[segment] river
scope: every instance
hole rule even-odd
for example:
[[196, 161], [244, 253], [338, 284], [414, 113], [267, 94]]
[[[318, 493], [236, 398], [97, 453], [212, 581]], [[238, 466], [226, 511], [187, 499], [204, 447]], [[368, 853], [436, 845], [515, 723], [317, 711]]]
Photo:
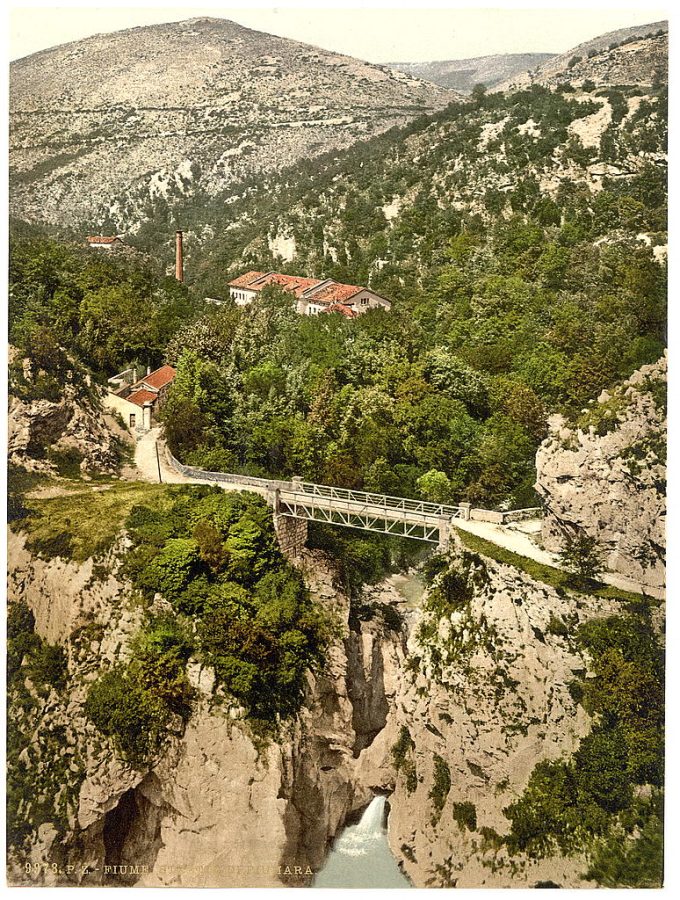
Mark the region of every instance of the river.
[[358, 823], [345, 828], [336, 839], [323, 867], [315, 878], [312, 887], [317, 888], [410, 888], [411, 884], [401, 872], [389, 847], [385, 822], [385, 796], [376, 796], [367, 807]]

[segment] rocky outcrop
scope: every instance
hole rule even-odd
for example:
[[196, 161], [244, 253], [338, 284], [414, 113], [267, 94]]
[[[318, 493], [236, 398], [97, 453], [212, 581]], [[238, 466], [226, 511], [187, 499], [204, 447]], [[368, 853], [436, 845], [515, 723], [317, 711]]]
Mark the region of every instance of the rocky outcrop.
[[[69, 797], [66, 821], [55, 827], [49, 820], [36, 829], [25, 848], [10, 856], [10, 877], [14, 883], [162, 886], [271, 886], [308, 884], [322, 864], [331, 839], [350, 815], [371, 801], [371, 786], [357, 778], [357, 748], [368, 746], [385, 723], [388, 704], [379, 672], [384, 646], [393, 646], [399, 638], [375, 622], [361, 623], [358, 633], [348, 629], [350, 602], [334, 583], [334, 570], [322, 552], [305, 551], [300, 562], [312, 596], [335, 614], [339, 629], [324, 671], [308, 677], [306, 703], [298, 717], [283, 728], [276, 740], [253, 734], [238, 705], [214, 703], [212, 673], [193, 661], [188, 674], [199, 695], [186, 729], [179, 723], [159, 760], [139, 770], [123, 762], [82, 713], [88, 684], [102, 668], [127, 658], [131, 641], [142, 623], [143, 611], [115, 574], [114, 556], [102, 565], [110, 571], [104, 578], [91, 565], [34, 559], [24, 548], [24, 538], [14, 535], [9, 546], [12, 565], [9, 599], [31, 607], [39, 635], [66, 648], [70, 685], [64, 696], [52, 691], [18, 713], [28, 730], [38, 718], [42, 731], [65, 733], [64, 745], [44, 747], [34, 742], [31, 777], [47, 765], [59, 772]], [[55, 864], [25, 878], [26, 859]], [[69, 776], [70, 758], [79, 761]]]
[[658, 363], [642, 367], [617, 389], [602, 394], [574, 427], [557, 415], [551, 419], [551, 433], [537, 453], [537, 490], [545, 502], [542, 538], [546, 548], [557, 552], [563, 548], [566, 536], [579, 531], [596, 538], [608, 570], [621, 573], [643, 585], [661, 587], [665, 584], [666, 450], [666, 409], [665, 404], [667, 361], [665, 355]]
[[77, 460], [82, 473], [115, 474], [118, 469], [120, 453], [118, 447], [127, 438], [125, 433], [110, 416], [105, 417], [101, 411], [100, 390], [93, 385], [74, 381], [59, 385], [58, 399], [37, 398], [31, 397], [34, 380], [29, 360], [23, 360], [22, 382], [29, 388], [16, 395], [10, 395], [8, 418], [8, 461], [34, 472], [55, 472], [59, 467], [59, 457]]
[[[587, 661], [570, 638], [580, 621], [616, 612], [618, 602], [560, 593], [513, 568], [457, 550], [452, 557], [450, 569], [435, 584], [411, 635], [404, 655], [393, 647], [384, 659], [386, 692], [395, 695], [385, 728], [359, 759], [359, 779], [390, 789], [389, 839], [392, 850], [415, 887], [531, 887], [549, 881], [564, 887], [584, 886], [580, 873], [584, 870], [582, 858], [551, 858], [537, 862], [509, 856], [498, 839], [510, 830], [503, 809], [521, 795], [537, 762], [570, 754], [590, 728], [590, 718], [571, 696], [568, 683], [587, 669]], [[449, 574], [456, 573], [458, 600], [441, 604], [436, 598]]]

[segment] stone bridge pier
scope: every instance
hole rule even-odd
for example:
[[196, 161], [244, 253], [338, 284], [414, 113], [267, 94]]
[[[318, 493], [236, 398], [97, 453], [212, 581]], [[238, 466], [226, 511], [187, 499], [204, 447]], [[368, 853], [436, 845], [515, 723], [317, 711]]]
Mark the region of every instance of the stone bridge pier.
[[301, 555], [307, 541], [308, 533], [308, 521], [281, 513], [280, 492], [277, 488], [270, 499], [270, 504], [273, 508], [273, 516], [274, 526], [281, 552], [290, 560], [298, 559]]

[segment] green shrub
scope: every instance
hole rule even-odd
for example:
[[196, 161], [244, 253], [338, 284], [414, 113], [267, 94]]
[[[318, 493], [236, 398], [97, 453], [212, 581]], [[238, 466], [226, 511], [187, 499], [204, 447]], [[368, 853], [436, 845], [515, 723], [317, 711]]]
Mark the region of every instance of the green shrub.
[[548, 633], [561, 637], [567, 637], [569, 634], [569, 628], [561, 618], [551, 615], [547, 628]]
[[450, 770], [445, 760], [436, 753], [433, 758], [434, 763], [433, 778], [433, 782], [429, 794], [429, 798], [432, 802], [433, 808], [433, 822], [438, 821], [447, 798], [451, 787], [451, 781]]
[[397, 773], [402, 773], [404, 777], [406, 790], [410, 794], [414, 792], [417, 786], [417, 772], [413, 755], [415, 749], [415, 745], [411, 737], [407, 727], [402, 725], [400, 729], [398, 737], [391, 749], [391, 754], [394, 766]]
[[60, 692], [65, 687], [68, 673], [66, 656], [62, 647], [58, 645], [52, 645], [42, 641], [39, 647], [35, 651], [29, 668], [30, 676], [34, 682], [51, 687]]
[[591, 733], [582, 739], [571, 760], [544, 761], [535, 766], [524, 794], [503, 811], [512, 823], [507, 843], [510, 852], [523, 852], [536, 859], [557, 851], [568, 854], [591, 847], [593, 863], [586, 876], [609, 886], [659, 884], [662, 835], [657, 814], [645, 818], [634, 790], [635, 785], [663, 785], [663, 687], [664, 683], [663, 654], [652, 626], [649, 608], [637, 603], [633, 614], [590, 620], [579, 627], [574, 638], [593, 657], [590, 674], [571, 683], [568, 688], [576, 702], [581, 702], [596, 721]]
[[56, 467], [58, 474], [62, 477], [72, 479], [78, 479], [82, 475], [81, 464], [84, 455], [74, 448], [65, 448], [61, 449], [49, 448], [47, 452], [47, 459]]
[[579, 530], [574, 534], [567, 534], [563, 548], [559, 554], [562, 567], [580, 582], [587, 582], [595, 580], [602, 570], [604, 565], [602, 552], [599, 547], [597, 538]]
[[476, 831], [477, 827], [477, 823], [476, 808], [474, 804], [470, 802], [453, 803], [453, 817], [462, 831], [466, 828], [470, 831]]
[[35, 633], [35, 620], [32, 611], [24, 603], [10, 602], [7, 608], [7, 662], [8, 684], [16, 686], [28, 676], [39, 691], [52, 688], [60, 692], [65, 687], [68, 673], [66, 656], [61, 646], [50, 644]]
[[583, 877], [605, 887], [657, 888], [662, 886], [664, 866], [663, 817], [663, 801], [658, 793], [649, 801], [640, 801], [632, 811], [632, 815], [624, 817], [607, 836], [596, 841], [592, 852], [590, 864]]
[[159, 698], [143, 688], [133, 679], [123, 666], [119, 665], [99, 677], [89, 688], [84, 706], [85, 713], [99, 731], [112, 738], [118, 751], [134, 765], [141, 765], [158, 749], [165, 735], [168, 721], [168, 710]]
[[[321, 668], [333, 629], [330, 619], [312, 602], [300, 574], [289, 565], [278, 548], [269, 511], [262, 499], [250, 494], [228, 494], [214, 487], [174, 489], [169, 505], [161, 509], [134, 507], [127, 521], [133, 545], [125, 560], [125, 572], [148, 598], [160, 591], [182, 615], [189, 617], [196, 632], [196, 650], [215, 671], [217, 682], [246, 708], [251, 719], [270, 724], [297, 711], [302, 701], [306, 670]], [[191, 698], [183, 674], [184, 661], [190, 650], [175, 634], [175, 643], [158, 655], [140, 654], [136, 662], [140, 684], [162, 699], [173, 712], [187, 710]]]

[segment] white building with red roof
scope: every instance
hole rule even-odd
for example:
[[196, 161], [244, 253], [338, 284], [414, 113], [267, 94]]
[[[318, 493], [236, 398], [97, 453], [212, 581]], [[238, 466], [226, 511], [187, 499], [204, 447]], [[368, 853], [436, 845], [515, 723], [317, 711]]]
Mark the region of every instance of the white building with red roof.
[[144, 377], [137, 379], [135, 371], [129, 369], [119, 375], [109, 379], [110, 388], [104, 402], [107, 407], [119, 413], [122, 417], [126, 427], [133, 432], [146, 432], [151, 428], [159, 410], [162, 406], [176, 374], [176, 370], [168, 364], [152, 372], [148, 371]]
[[89, 248], [97, 250], [111, 251], [119, 248], [123, 246], [123, 241], [118, 236], [88, 236], [86, 240]]
[[350, 318], [374, 308], [391, 309], [390, 301], [368, 288], [355, 285], [344, 284], [331, 279], [316, 279], [298, 276], [285, 275], [280, 273], [249, 271], [229, 282], [230, 296], [236, 304], [242, 306], [251, 303], [265, 287], [276, 285], [294, 294], [298, 314], [315, 315], [328, 312], [338, 312]]

